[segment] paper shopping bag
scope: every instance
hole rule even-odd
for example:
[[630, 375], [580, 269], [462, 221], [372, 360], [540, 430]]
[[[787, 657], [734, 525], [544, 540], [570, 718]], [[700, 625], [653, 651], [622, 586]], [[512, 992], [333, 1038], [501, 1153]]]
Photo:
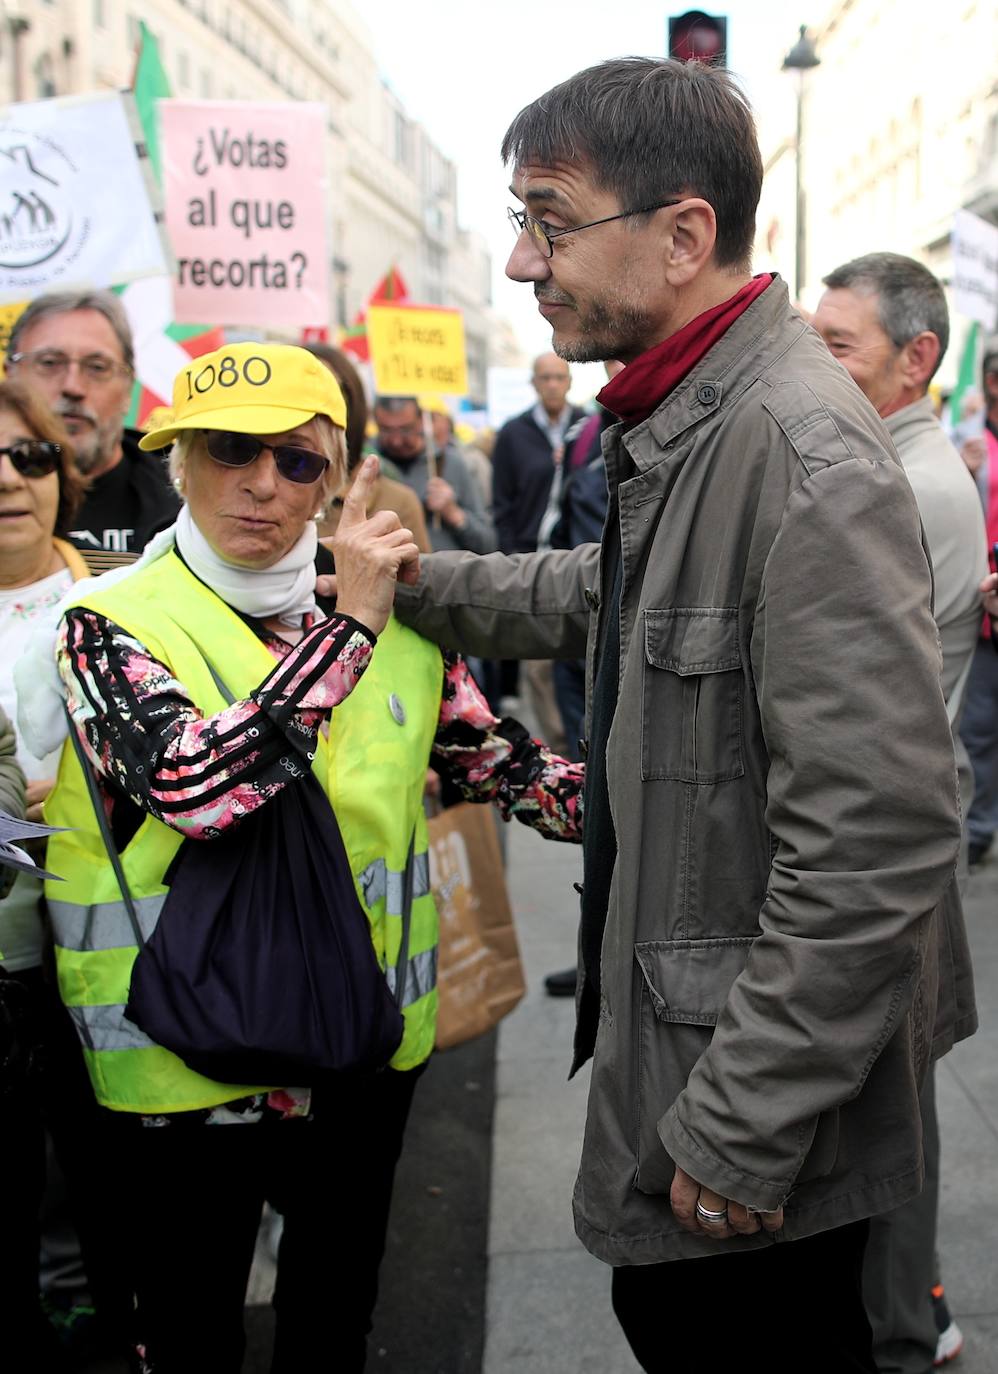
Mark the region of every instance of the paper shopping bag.
[[431, 884], [440, 920], [440, 938], [438, 972], [439, 1006], [436, 1039], [437, 1048], [449, 1048], [488, 1031], [515, 1007], [525, 993], [524, 974], [508, 896], [493, 814], [488, 806], [463, 803], [439, 813], [429, 821], [429, 849]]

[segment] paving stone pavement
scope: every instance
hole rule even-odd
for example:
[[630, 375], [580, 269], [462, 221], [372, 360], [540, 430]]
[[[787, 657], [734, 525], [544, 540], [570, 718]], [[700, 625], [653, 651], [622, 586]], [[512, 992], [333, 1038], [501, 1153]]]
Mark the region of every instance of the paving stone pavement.
[[[547, 843], [515, 823], [507, 830], [509, 883], [528, 980], [528, 996], [500, 1028], [494, 1127], [485, 1374], [635, 1374], [638, 1369], [609, 1307], [609, 1270], [583, 1250], [572, 1229], [571, 1196], [578, 1161], [588, 1081], [585, 1072], [567, 1083], [573, 1020], [572, 1001], [545, 996], [543, 975], [573, 963], [577, 907], [572, 883], [580, 878], [581, 856], [575, 847]], [[966, 908], [975, 962], [981, 1026], [976, 1036], [955, 1049], [938, 1067], [938, 1103], [943, 1152], [939, 1242], [943, 1276], [951, 1306], [967, 1339], [963, 1354], [953, 1366], [954, 1374], [998, 1374], [998, 859], [972, 874]]]

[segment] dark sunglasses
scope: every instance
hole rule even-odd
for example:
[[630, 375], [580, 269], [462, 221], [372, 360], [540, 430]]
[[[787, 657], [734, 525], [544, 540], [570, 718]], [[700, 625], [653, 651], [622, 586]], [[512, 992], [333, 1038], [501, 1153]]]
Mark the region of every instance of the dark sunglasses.
[[41, 478], [54, 472], [58, 466], [62, 453], [62, 446], [54, 442], [35, 439], [23, 439], [9, 446], [0, 447], [0, 458], [7, 456], [18, 473], [29, 478]]
[[272, 446], [251, 435], [221, 431], [207, 430], [204, 436], [209, 456], [219, 464], [230, 467], [243, 467], [253, 463], [263, 451], [271, 451], [279, 474], [287, 480], [300, 484], [312, 484], [321, 477], [330, 461], [325, 456], [307, 449], [287, 445]]

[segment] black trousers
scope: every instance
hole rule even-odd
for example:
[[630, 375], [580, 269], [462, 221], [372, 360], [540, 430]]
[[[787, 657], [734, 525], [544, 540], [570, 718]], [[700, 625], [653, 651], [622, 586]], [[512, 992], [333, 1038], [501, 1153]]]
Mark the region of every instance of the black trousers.
[[23, 1369], [50, 1368], [53, 1335], [39, 1308], [39, 1216], [46, 1179], [45, 1131], [50, 1133], [56, 1156], [68, 1183], [71, 1215], [80, 1241], [91, 1294], [102, 1325], [102, 1336], [110, 1348], [125, 1350], [131, 1323], [131, 1289], [107, 1200], [117, 1185], [116, 1168], [105, 1146], [103, 1115], [95, 1100], [75, 1030], [51, 980], [38, 967], [8, 975], [3, 997], [12, 1006], [11, 984], [16, 992], [17, 1023], [5, 1026], [0, 1057], [5, 1065], [0, 1084], [0, 1143], [8, 1182], [0, 1208], [0, 1291], [4, 1296], [4, 1348], [11, 1357], [18, 1350]]
[[419, 1071], [345, 1076], [314, 1094], [311, 1121], [266, 1120], [257, 1124], [206, 1125], [181, 1119], [162, 1127], [143, 1127], [135, 1118], [117, 1114], [117, 1153], [128, 1210], [129, 1258], [135, 1273], [137, 1331], [153, 1374], [239, 1374], [245, 1347], [243, 1306], [263, 1204], [266, 1199], [284, 1215], [274, 1302], [277, 1317], [273, 1372], [328, 1371], [350, 1374], [363, 1370], [385, 1240], [394, 1172]]
[[637, 1359], [647, 1374], [736, 1374], [740, 1370], [763, 1369], [769, 1374], [876, 1374], [871, 1331], [862, 1300], [862, 1265], [869, 1224], [865, 1220], [793, 1242], [778, 1242], [761, 1249], [644, 1266], [614, 1268], [612, 1284], [613, 1307]]

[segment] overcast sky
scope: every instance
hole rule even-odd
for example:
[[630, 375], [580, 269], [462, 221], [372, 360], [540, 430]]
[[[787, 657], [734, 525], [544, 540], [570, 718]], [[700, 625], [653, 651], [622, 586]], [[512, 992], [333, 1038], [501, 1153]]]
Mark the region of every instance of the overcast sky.
[[[485, 234], [493, 255], [496, 308], [509, 317], [527, 353], [541, 352], [550, 342], [550, 329], [538, 314], [529, 286], [507, 282], [502, 271], [513, 241], [506, 217], [509, 175], [499, 162], [498, 149], [508, 123], [524, 105], [576, 71], [604, 59], [622, 55], [665, 55], [668, 6], [643, 0], [503, 0], [485, 5], [472, 0], [431, 0], [422, 6], [409, 0], [353, 0], [370, 30], [382, 74], [404, 103], [410, 115], [422, 123], [439, 146], [458, 166], [460, 220]], [[752, 101], [762, 99], [766, 82], [790, 80], [779, 72], [779, 55], [794, 43], [800, 23], [820, 23], [829, 0], [812, 0], [804, 11], [796, 0], [727, 0], [729, 65], [741, 77]], [[676, 5], [671, 12], [678, 13], [689, 7]]]

